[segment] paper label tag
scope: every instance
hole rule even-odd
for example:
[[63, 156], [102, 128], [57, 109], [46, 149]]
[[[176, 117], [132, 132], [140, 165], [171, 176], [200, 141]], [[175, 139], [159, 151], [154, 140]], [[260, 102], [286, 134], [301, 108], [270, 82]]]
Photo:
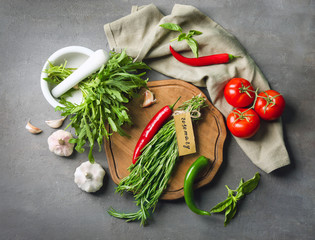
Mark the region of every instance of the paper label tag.
[[196, 152], [195, 140], [194, 135], [191, 117], [189, 112], [187, 112], [174, 116], [176, 133], [177, 139], [178, 148], [179, 152], [179, 156], [182, 156], [194, 153]]

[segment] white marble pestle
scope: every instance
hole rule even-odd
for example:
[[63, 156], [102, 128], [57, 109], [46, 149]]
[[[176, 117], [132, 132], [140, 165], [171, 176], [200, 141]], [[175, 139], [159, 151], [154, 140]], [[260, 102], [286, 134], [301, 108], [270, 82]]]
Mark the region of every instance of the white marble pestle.
[[87, 77], [101, 68], [103, 64], [107, 62], [109, 58], [109, 54], [103, 50], [99, 50], [95, 51], [81, 66], [68, 77], [55, 87], [53, 88], [51, 92], [54, 97], [57, 98], [79, 83], [81, 81]]

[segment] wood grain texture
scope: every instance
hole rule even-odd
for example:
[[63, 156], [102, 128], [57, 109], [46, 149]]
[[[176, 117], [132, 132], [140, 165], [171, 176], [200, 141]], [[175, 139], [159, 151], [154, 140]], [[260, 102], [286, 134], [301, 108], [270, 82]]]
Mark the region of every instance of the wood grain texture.
[[[131, 117], [134, 124], [132, 126], [123, 128], [131, 137], [129, 138], [120, 136], [119, 134], [113, 134], [108, 141], [105, 141], [105, 151], [111, 176], [113, 181], [118, 184], [122, 178], [126, 177], [129, 173], [127, 169], [132, 162], [132, 155], [137, 142], [143, 130], [150, 120], [160, 109], [166, 105], [172, 105], [180, 95], [181, 98], [177, 105], [178, 106], [185, 101], [190, 99], [195, 95], [201, 94], [206, 97], [198, 88], [186, 82], [179, 80], [162, 80], [160, 81], [148, 82], [148, 87], [154, 93], [157, 100], [157, 103], [147, 108], [140, 107], [144, 97], [135, 98], [127, 107], [129, 108]], [[202, 110], [202, 119], [194, 124], [197, 151], [195, 154], [184, 156], [179, 158], [168, 187], [160, 198], [166, 200], [171, 200], [183, 197], [183, 187], [185, 174], [192, 163], [201, 155], [210, 158], [211, 164], [201, 173], [195, 184], [196, 188], [202, 187], [211, 181], [217, 172], [223, 160], [223, 146], [226, 136], [226, 130], [224, 120], [220, 112], [207, 100], [208, 107]]]

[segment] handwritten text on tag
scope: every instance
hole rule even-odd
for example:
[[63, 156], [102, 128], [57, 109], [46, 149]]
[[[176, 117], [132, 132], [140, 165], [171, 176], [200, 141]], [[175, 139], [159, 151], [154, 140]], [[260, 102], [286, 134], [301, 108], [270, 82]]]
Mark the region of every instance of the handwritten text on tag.
[[179, 152], [179, 156], [182, 156], [194, 153], [196, 152], [195, 140], [194, 135], [192, 123], [189, 111], [175, 116], [174, 115], [176, 133], [178, 145]]

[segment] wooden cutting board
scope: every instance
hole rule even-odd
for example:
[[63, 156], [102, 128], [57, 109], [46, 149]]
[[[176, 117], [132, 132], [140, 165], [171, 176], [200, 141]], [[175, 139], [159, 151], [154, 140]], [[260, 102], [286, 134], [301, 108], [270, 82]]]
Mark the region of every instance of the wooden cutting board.
[[[122, 178], [126, 177], [129, 173], [127, 169], [132, 163], [133, 152], [137, 142], [144, 128], [155, 114], [164, 106], [173, 104], [180, 95], [181, 98], [177, 105], [178, 106], [185, 101], [190, 99], [195, 95], [201, 94], [206, 97], [198, 88], [189, 83], [179, 80], [162, 80], [158, 81], [148, 82], [148, 87], [155, 95], [157, 102], [153, 105], [147, 108], [142, 108], [143, 96], [135, 99], [127, 105], [133, 123], [133, 126], [123, 128], [131, 137], [123, 137], [118, 134], [113, 134], [108, 141], [105, 141], [105, 151], [111, 176], [113, 181], [118, 184]], [[199, 178], [196, 179], [195, 185], [196, 189], [210, 183], [217, 172], [223, 160], [223, 146], [226, 136], [226, 130], [223, 117], [219, 111], [207, 100], [207, 108], [202, 109], [202, 118], [194, 125], [197, 153], [180, 157], [170, 180], [168, 187], [160, 198], [166, 200], [172, 200], [180, 198], [184, 196], [183, 187], [185, 174], [190, 166], [199, 156], [203, 155], [211, 159], [211, 163], [204, 171], [199, 174]]]

